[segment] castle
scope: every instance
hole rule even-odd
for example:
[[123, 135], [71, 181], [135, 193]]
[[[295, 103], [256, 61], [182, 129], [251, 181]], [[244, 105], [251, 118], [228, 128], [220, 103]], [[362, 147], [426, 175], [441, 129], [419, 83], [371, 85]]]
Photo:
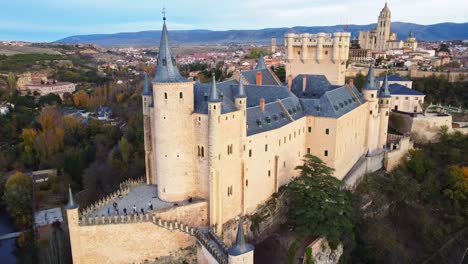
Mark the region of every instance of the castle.
[[371, 31], [360, 31], [358, 39], [360, 45], [362, 49], [367, 49], [377, 51], [385, 51], [395, 49], [407, 49], [410, 51], [415, 51], [417, 47], [417, 42], [415, 37], [410, 33], [406, 41], [397, 40], [397, 35], [395, 32], [391, 32], [391, 12], [386, 3], [384, 7], [381, 11], [378, 17], [378, 21], [375, 29]]
[[[180, 75], [170, 46], [168, 32], [164, 19], [156, 72], [151, 84], [146, 76], [142, 95], [146, 172], [146, 185], [123, 189], [89, 207], [79, 211], [70, 194], [71, 202], [67, 208], [74, 263], [101, 262], [124, 263], [142, 261], [171, 254], [182, 248], [198, 244], [198, 261], [202, 263], [253, 263], [253, 246], [246, 243], [243, 228], [245, 223], [241, 221], [232, 228], [231, 221], [252, 213], [283, 186], [292, 181], [298, 174], [294, 167], [302, 164], [304, 155], [311, 154], [320, 158], [334, 169], [334, 176], [351, 184], [367, 172], [380, 169], [387, 149], [387, 130], [392, 99], [387, 78], [380, 87], [371, 65], [362, 93], [350, 82], [345, 85], [343, 71], [349, 45], [349, 33], [286, 35], [285, 40], [288, 52], [287, 84], [282, 84], [260, 57], [256, 69], [238, 72], [238, 78], [207, 84], [187, 80]], [[151, 187], [150, 199], [156, 199], [161, 206], [143, 215], [102, 215], [105, 207], [118, 200], [119, 204], [125, 204], [131, 195], [141, 195]]]

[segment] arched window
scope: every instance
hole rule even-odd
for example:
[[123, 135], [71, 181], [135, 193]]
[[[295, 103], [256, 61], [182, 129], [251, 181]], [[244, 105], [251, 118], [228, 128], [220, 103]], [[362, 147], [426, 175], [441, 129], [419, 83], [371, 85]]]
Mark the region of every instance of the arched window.
[[168, 99], [167, 93], [164, 93], [164, 99]]
[[183, 93], [181, 91], [179, 94], [179, 98], [182, 99], [183, 97]]

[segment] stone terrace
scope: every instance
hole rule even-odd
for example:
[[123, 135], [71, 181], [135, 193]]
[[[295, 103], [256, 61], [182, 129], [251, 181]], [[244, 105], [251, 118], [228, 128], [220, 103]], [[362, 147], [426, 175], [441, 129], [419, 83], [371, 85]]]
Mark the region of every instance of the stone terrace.
[[[156, 185], [144, 185], [137, 186], [132, 188], [129, 193], [108, 203], [101, 206], [98, 210], [93, 212], [88, 215], [93, 216], [99, 216], [108, 214], [108, 208], [110, 208], [111, 216], [115, 214], [113, 207], [113, 202], [115, 201], [120, 214], [123, 214], [123, 209], [126, 208], [127, 210], [127, 214], [130, 214], [134, 205], [137, 207], [137, 211], [140, 213], [142, 207], [145, 213], [149, 212], [148, 203], [151, 202], [153, 206], [153, 210], [157, 210], [174, 206], [174, 203], [170, 202], [166, 202], [159, 199], [157, 193], [157, 189]], [[187, 201], [181, 201], [176, 204], [181, 205], [188, 203]]]

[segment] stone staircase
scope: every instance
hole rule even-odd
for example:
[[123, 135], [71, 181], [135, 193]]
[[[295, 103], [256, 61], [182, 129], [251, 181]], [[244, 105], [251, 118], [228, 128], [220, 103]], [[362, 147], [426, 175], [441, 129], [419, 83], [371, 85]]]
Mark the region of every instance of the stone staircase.
[[210, 227], [200, 228], [193, 227], [177, 221], [169, 221], [159, 218], [154, 214], [149, 213], [144, 215], [140, 214], [138, 215], [132, 215], [96, 216], [80, 215], [79, 220], [79, 225], [82, 226], [105, 225], [114, 224], [130, 224], [135, 223], [150, 222], [162, 228], [169, 230], [174, 230], [186, 233], [196, 238], [199, 243], [221, 264], [228, 264], [228, 248], [220, 238], [214, 233]]

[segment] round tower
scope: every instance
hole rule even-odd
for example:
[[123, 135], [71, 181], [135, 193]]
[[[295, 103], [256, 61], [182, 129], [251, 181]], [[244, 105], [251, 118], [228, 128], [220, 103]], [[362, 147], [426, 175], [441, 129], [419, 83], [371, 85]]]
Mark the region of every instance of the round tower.
[[168, 34], [164, 17], [163, 29], [162, 32], [156, 71], [153, 81], [154, 119], [154, 133], [152, 136], [155, 148], [153, 152], [155, 156], [155, 169], [157, 177], [158, 192], [159, 198], [166, 201], [173, 202], [184, 200], [192, 196], [194, 189], [195, 174], [194, 163], [195, 155], [193, 147], [194, 143], [192, 124], [192, 114], [194, 110], [194, 82], [189, 81], [181, 76], [177, 68], [175, 59], [170, 48]]
[[146, 180], [147, 184], [156, 184], [156, 176], [153, 170], [152, 140], [151, 125], [151, 108], [153, 105], [153, 97], [152, 90], [150, 86], [147, 73], [145, 73], [144, 78], [144, 85], [142, 95], [142, 108], [143, 114], [144, 136], [145, 162], [146, 176]]
[[379, 148], [385, 148], [387, 140], [387, 136], [389, 119], [389, 113], [392, 101], [392, 98], [389, 89], [388, 79], [386, 75], [382, 86], [379, 93], [379, 113], [380, 117], [379, 140]]
[[215, 78], [213, 74], [213, 83], [210, 92], [208, 103], [208, 144], [210, 183], [210, 197], [209, 201], [210, 211], [210, 225], [215, 226], [218, 234], [221, 232], [222, 214], [221, 180], [219, 176], [219, 162], [221, 150], [220, 149], [220, 130], [219, 125], [222, 105], [220, 97], [217, 90]]
[[375, 79], [373, 65], [371, 65], [369, 69], [365, 84], [362, 90], [364, 98], [368, 102], [367, 117], [367, 130], [366, 141], [368, 152], [371, 153], [378, 148], [378, 109], [378, 91]]

